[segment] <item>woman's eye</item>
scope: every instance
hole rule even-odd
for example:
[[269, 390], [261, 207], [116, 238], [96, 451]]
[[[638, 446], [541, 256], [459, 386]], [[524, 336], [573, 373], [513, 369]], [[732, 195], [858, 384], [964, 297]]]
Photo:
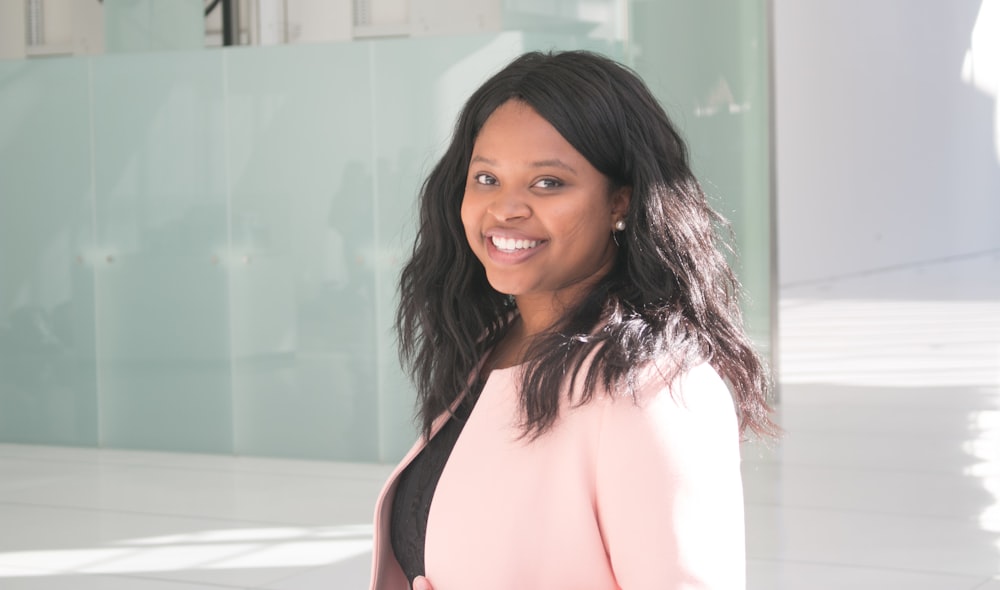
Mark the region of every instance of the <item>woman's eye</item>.
[[497, 184], [497, 180], [492, 176], [488, 174], [482, 173], [474, 176], [474, 180], [479, 184], [488, 185], [493, 185]]
[[550, 188], [556, 188], [562, 186], [562, 182], [556, 179], [552, 178], [545, 178], [538, 180], [535, 184], [536, 187], [549, 189]]

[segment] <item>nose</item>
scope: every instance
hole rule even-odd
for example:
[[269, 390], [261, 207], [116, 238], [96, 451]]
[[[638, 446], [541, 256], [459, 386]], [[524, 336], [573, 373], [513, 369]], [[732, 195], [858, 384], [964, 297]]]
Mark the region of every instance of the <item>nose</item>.
[[487, 208], [487, 212], [497, 220], [503, 222], [525, 219], [531, 216], [531, 209], [526, 197], [521, 191], [511, 190], [500, 190], [495, 194], [495, 198], [490, 202]]

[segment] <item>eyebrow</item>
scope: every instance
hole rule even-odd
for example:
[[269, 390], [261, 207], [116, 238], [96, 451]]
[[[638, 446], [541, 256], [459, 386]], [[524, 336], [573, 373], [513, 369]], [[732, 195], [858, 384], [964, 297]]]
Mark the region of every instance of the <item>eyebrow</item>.
[[[577, 174], [575, 169], [561, 160], [557, 159], [547, 159], [533, 162], [529, 165], [534, 168], [553, 167], [561, 168], [567, 170], [575, 175]], [[491, 166], [497, 166], [497, 161], [478, 155], [471, 158], [470, 163], [482, 162]]]

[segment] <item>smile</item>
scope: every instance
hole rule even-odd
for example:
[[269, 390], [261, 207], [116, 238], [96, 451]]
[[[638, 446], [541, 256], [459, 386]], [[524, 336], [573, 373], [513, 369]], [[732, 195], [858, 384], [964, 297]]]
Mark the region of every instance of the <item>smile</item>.
[[505, 252], [512, 252], [520, 250], [527, 250], [536, 247], [540, 242], [536, 240], [528, 240], [508, 238], [497, 236], [492, 236], [490, 239], [493, 245], [499, 250]]

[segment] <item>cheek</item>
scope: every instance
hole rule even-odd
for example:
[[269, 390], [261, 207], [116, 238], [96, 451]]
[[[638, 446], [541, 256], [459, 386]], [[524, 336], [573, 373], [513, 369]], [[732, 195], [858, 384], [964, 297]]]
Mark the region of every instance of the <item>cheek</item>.
[[603, 211], [598, 204], [585, 209], [571, 208], [554, 214], [552, 218], [558, 221], [560, 225], [560, 233], [580, 244], [589, 244], [594, 245], [602, 241], [606, 234], [610, 240], [610, 225], [608, 225], [608, 232], [604, 232], [605, 222]]

